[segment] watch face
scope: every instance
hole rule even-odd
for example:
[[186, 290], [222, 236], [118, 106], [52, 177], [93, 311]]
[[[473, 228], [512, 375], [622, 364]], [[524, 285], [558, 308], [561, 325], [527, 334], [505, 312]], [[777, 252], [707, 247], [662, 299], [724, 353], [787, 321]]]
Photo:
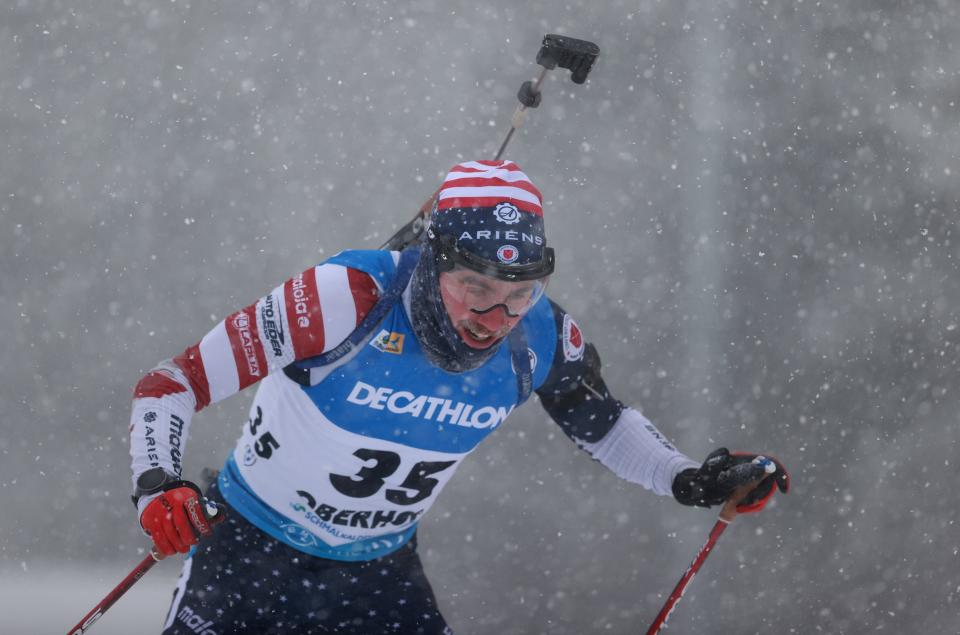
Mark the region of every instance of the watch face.
[[137, 481], [137, 488], [143, 490], [149, 490], [162, 486], [166, 478], [166, 474], [162, 468], [153, 468], [140, 475]]

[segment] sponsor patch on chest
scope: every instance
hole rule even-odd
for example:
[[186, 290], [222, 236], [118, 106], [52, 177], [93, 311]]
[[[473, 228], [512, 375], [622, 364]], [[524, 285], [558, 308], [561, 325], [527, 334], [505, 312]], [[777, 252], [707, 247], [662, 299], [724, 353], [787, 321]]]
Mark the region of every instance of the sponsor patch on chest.
[[417, 395], [412, 392], [385, 387], [377, 387], [357, 380], [347, 398], [349, 403], [377, 410], [383, 410], [400, 415], [407, 415], [422, 419], [477, 429], [497, 428], [513, 410], [514, 406], [507, 407], [481, 406], [428, 395]]

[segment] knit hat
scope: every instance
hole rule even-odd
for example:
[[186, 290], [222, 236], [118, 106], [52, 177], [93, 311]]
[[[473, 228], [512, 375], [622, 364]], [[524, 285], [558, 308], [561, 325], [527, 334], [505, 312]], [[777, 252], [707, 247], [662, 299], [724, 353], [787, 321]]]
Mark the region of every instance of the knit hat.
[[541, 193], [513, 161], [470, 161], [455, 165], [447, 175], [437, 195], [437, 201], [431, 214], [428, 236], [432, 239], [447, 237], [446, 246], [455, 248], [454, 257], [462, 256], [466, 266], [495, 270], [492, 275], [510, 278], [536, 278], [551, 274], [553, 267], [553, 251], [546, 246]]

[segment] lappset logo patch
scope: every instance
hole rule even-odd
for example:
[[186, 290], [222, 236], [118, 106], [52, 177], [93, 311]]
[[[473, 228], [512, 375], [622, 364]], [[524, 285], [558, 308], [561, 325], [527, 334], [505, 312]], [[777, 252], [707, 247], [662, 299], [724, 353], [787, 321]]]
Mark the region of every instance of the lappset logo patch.
[[564, 356], [567, 361], [578, 361], [583, 357], [585, 345], [581, 330], [569, 314], [565, 314], [563, 321], [563, 348]]
[[383, 329], [378, 333], [376, 337], [371, 340], [370, 345], [383, 352], [397, 354], [401, 354], [403, 349], [404, 334], [393, 332]]
[[517, 207], [510, 203], [505, 202], [497, 205], [494, 211], [495, 218], [499, 221], [508, 224], [515, 224], [520, 222], [520, 213]]

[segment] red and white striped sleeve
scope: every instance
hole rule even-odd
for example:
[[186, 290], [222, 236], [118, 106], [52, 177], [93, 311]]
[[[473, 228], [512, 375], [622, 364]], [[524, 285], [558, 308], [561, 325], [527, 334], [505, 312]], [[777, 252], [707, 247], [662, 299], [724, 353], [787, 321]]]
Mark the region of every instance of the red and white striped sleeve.
[[376, 302], [381, 292], [374, 278], [363, 272], [337, 264], [322, 264], [307, 270], [280, 285], [254, 303], [227, 316], [199, 341], [171, 360], [163, 362], [144, 376], [136, 386], [130, 432], [134, 479], [145, 470], [160, 466], [179, 476], [181, 471], [180, 458], [192, 413], [234, 394], [293, 362], [326, 352], [346, 339]]

